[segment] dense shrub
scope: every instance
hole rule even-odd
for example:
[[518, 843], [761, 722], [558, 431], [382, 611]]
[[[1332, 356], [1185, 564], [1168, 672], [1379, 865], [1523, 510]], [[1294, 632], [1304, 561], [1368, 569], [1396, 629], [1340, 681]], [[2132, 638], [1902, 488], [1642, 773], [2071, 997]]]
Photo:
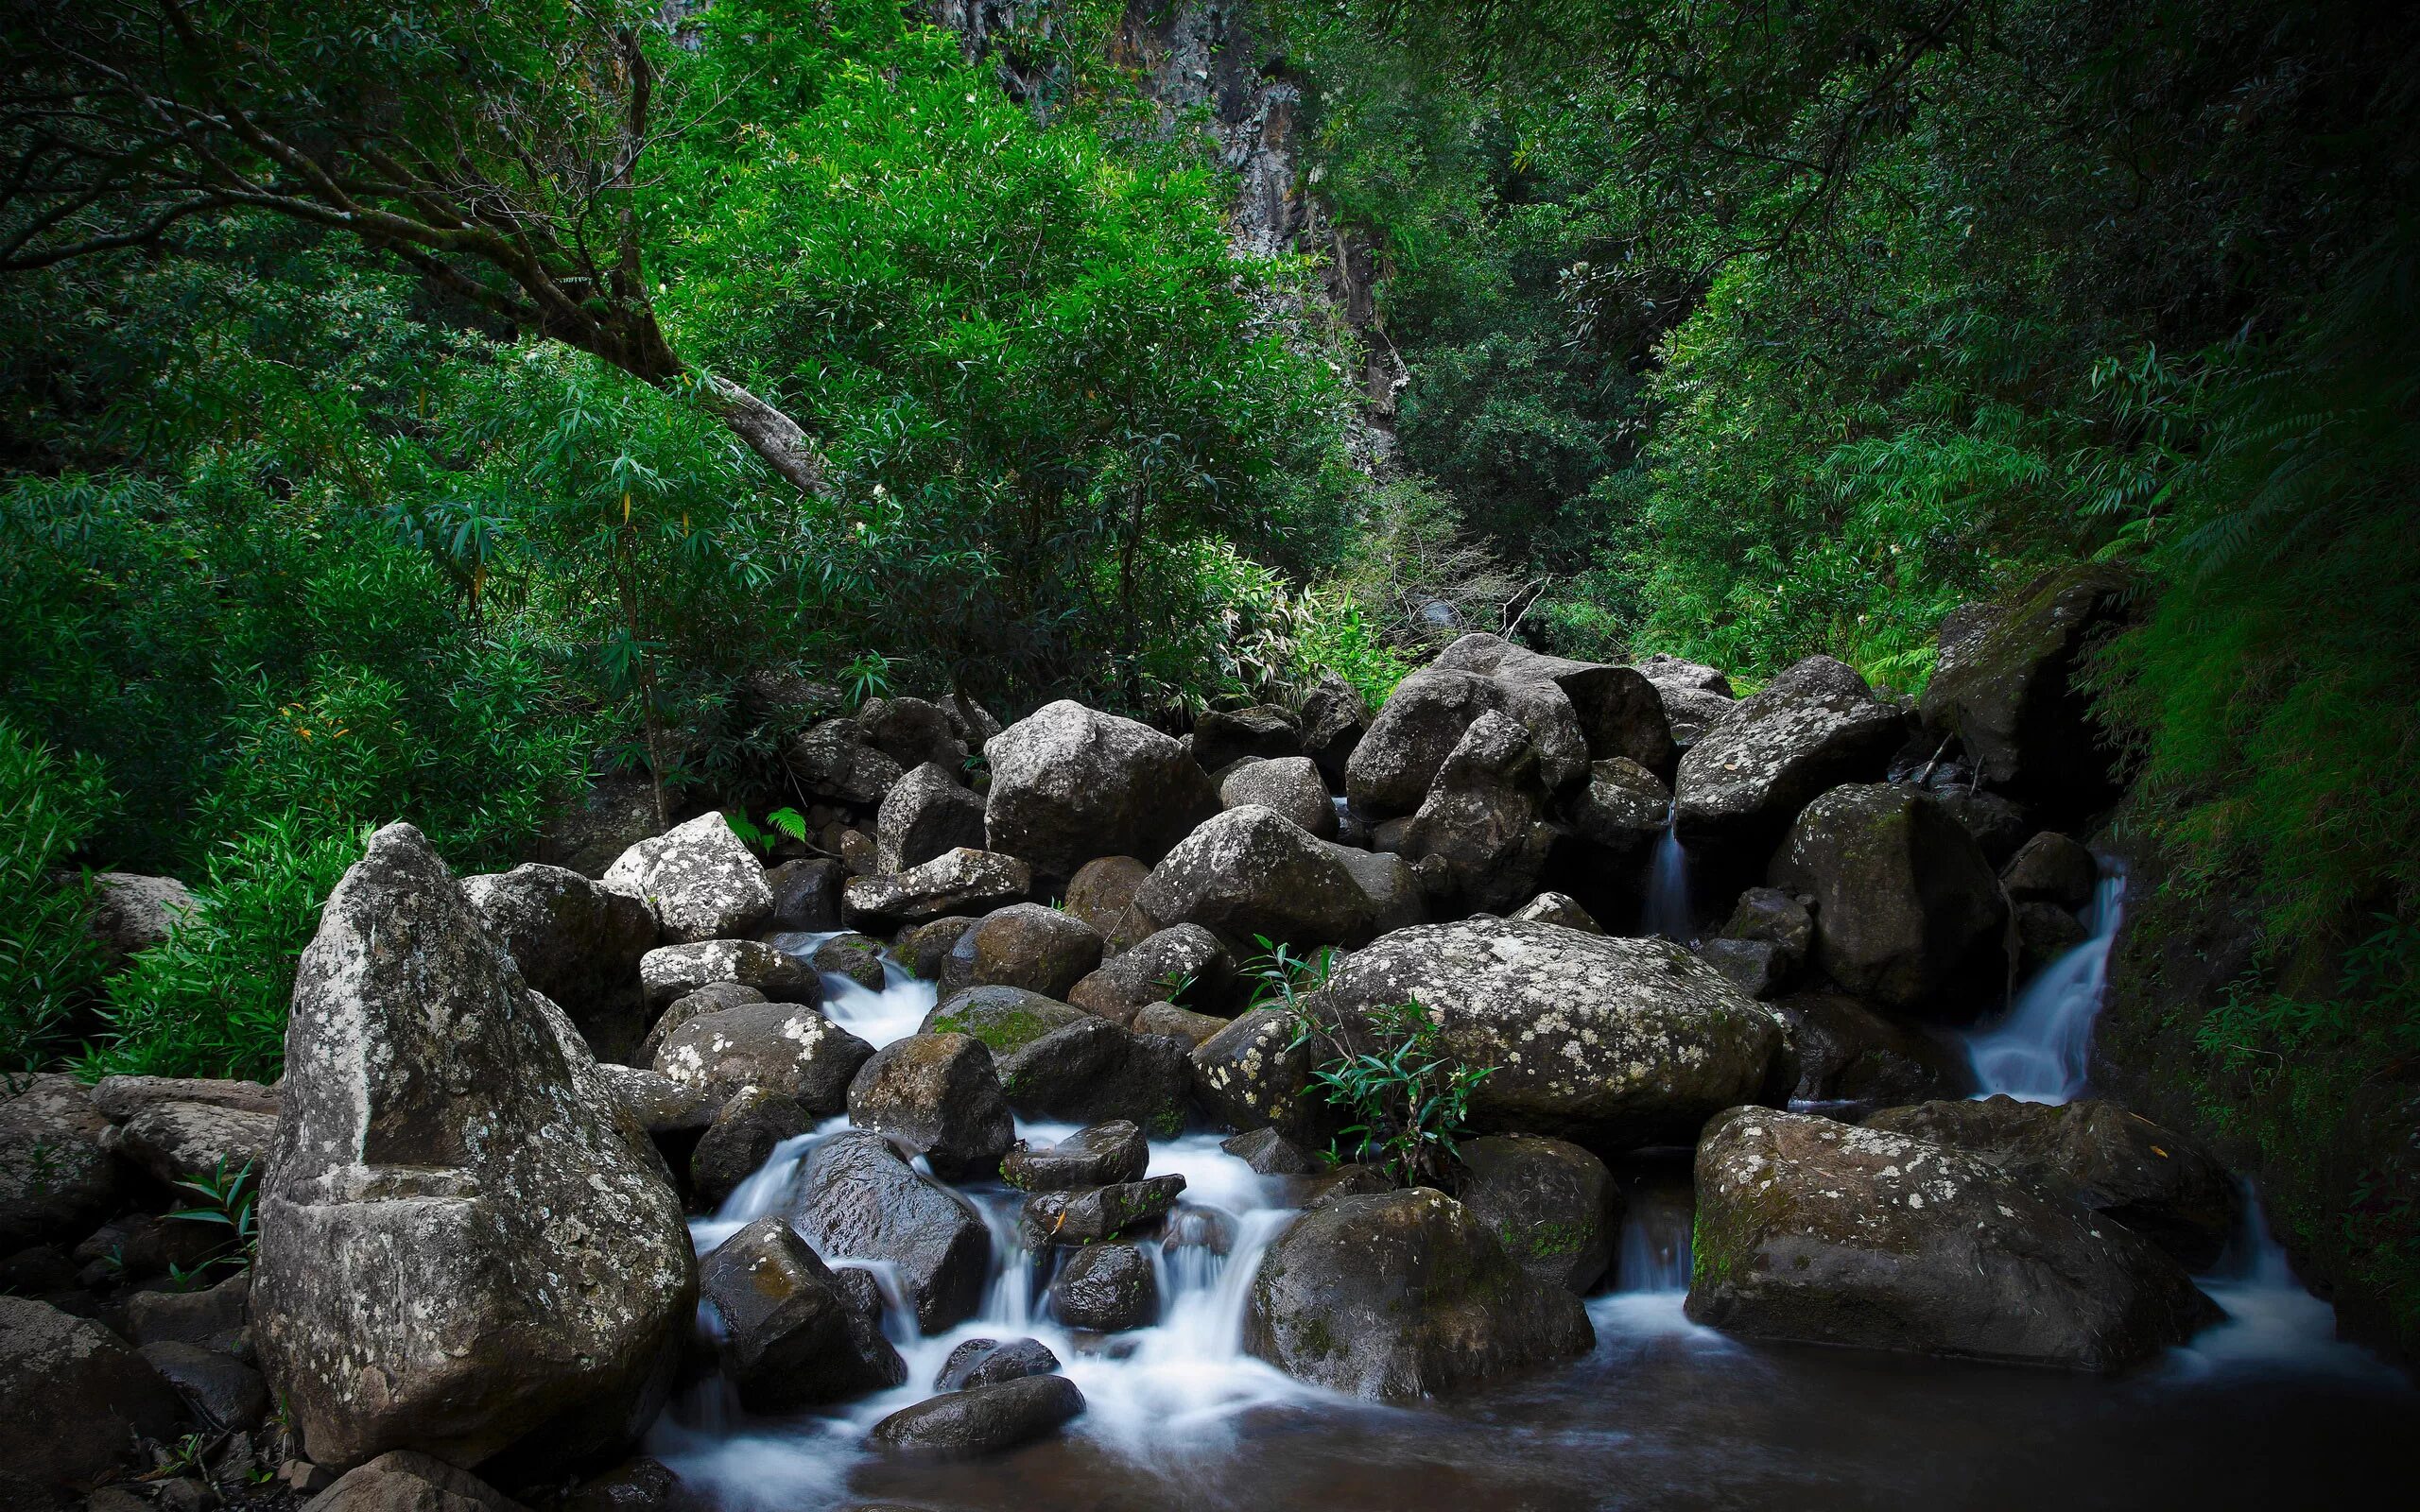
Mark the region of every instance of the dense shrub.
[[6, 919], [0, 920], [0, 1073], [41, 1068], [58, 1054], [79, 1011], [88, 1005], [100, 982], [101, 954], [90, 928], [91, 883], [75, 857], [112, 806], [100, 766], [90, 755], [61, 759], [0, 718], [0, 895], [9, 901]]

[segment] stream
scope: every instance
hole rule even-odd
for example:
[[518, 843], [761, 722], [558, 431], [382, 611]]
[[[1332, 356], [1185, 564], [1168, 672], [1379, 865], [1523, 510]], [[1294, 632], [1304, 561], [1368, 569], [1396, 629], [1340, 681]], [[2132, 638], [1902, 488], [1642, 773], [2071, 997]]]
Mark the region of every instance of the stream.
[[[984, 1215], [994, 1239], [993, 1271], [979, 1317], [940, 1335], [919, 1337], [900, 1292], [879, 1265], [889, 1334], [909, 1366], [906, 1385], [838, 1407], [776, 1418], [744, 1415], [719, 1378], [679, 1393], [651, 1434], [648, 1451], [732, 1512], [801, 1512], [882, 1502], [931, 1508], [1197, 1509], [1320, 1508], [1860, 1508], [1928, 1502], [1962, 1507], [2220, 1507], [2313, 1504], [2403, 1480], [2402, 1445], [2420, 1433], [2420, 1393], [2365, 1351], [2335, 1340], [2332, 1309], [2302, 1289], [2256, 1214], [2205, 1288], [2228, 1317], [2152, 1366], [2111, 1380], [1881, 1352], [1740, 1342], [1689, 1323], [1682, 1312], [1689, 1267], [1688, 1151], [1643, 1152], [1616, 1168], [1629, 1200], [1610, 1288], [1588, 1301], [1597, 1348], [1572, 1366], [1435, 1405], [1379, 1407], [1304, 1384], [1240, 1352], [1244, 1297], [1263, 1249], [1293, 1216], [1296, 1182], [1255, 1175], [1208, 1132], [1153, 1144], [1149, 1174], [1183, 1173], [1188, 1185], [1163, 1240], [1149, 1241], [1164, 1304], [1157, 1326], [1110, 1337], [1074, 1333], [1048, 1315], [1046, 1270], [1017, 1238], [1018, 1194], [995, 1183], [957, 1189]], [[873, 1422], [925, 1398], [945, 1356], [962, 1339], [1028, 1335], [1048, 1344], [1088, 1404], [1062, 1435], [997, 1457], [956, 1463], [887, 1458], [860, 1447]], [[2077, 1096], [2124, 886], [2112, 872], [2085, 917], [2093, 936], [2030, 983], [2008, 1015], [1969, 1041], [1981, 1086], [2039, 1101]], [[877, 1046], [916, 1031], [934, 990], [894, 968], [882, 992], [827, 974], [829, 1016]], [[717, 1212], [691, 1223], [700, 1254], [782, 1204], [800, 1162], [844, 1117], [784, 1144]], [[1019, 1122], [1020, 1137], [1054, 1142], [1073, 1126]]]

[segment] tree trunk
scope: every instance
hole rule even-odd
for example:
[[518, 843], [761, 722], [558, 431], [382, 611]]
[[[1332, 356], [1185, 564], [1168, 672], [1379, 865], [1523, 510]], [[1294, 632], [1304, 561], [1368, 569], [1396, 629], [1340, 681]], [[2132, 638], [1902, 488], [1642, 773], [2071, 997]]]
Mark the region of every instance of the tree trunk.
[[736, 383], [716, 374], [700, 374], [701, 402], [779, 475], [810, 497], [830, 498], [831, 491], [823, 477], [822, 458], [797, 421]]

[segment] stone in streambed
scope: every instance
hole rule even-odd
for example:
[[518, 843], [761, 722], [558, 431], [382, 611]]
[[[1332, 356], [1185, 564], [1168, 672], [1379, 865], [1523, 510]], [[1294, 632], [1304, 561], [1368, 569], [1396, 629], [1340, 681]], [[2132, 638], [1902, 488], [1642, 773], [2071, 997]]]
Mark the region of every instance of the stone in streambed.
[[1019, 903], [994, 911], [959, 940], [942, 971], [939, 989], [945, 995], [977, 985], [1011, 986], [1061, 1000], [1101, 962], [1104, 942], [1098, 931], [1071, 914], [1039, 903]]
[[1192, 755], [1205, 772], [1217, 774], [1244, 759], [1262, 762], [1300, 758], [1303, 749], [1301, 723], [1291, 712], [1275, 705], [1256, 705], [1237, 711], [1207, 711], [1197, 719], [1192, 734]]
[[1215, 934], [1199, 923], [1181, 923], [1155, 932], [1115, 955], [1071, 987], [1066, 1001], [1089, 1013], [1124, 1024], [1146, 1004], [1179, 1001], [1199, 1008], [1223, 1005], [1232, 995], [1236, 978], [1233, 957]]
[[1589, 754], [1586, 739], [1568, 698], [1550, 683], [1511, 681], [1443, 667], [1427, 667], [1414, 673], [1396, 687], [1357, 747], [1347, 767], [1347, 789], [1355, 807], [1374, 816], [1417, 810], [1444, 763], [1471, 724], [1485, 713], [1504, 713], [1522, 725], [1538, 752], [1543, 782], [1549, 791], [1559, 791], [1585, 774]]
[[314, 1512], [527, 1512], [521, 1504], [464, 1469], [429, 1454], [408, 1451], [389, 1452], [343, 1475], [309, 1503]]
[[764, 927], [765, 933], [825, 933], [840, 927], [839, 891], [846, 870], [838, 861], [818, 857], [785, 862], [768, 869], [767, 878], [773, 903]]
[[528, 863], [503, 873], [464, 878], [461, 887], [492, 936], [514, 958], [527, 985], [562, 1007], [600, 1058], [618, 1062], [631, 1059], [648, 1026], [637, 978], [640, 961], [657, 943], [658, 920], [646, 902], [631, 892], [592, 881], [568, 868]]
[[1135, 892], [1150, 874], [1150, 867], [1131, 855], [1099, 856], [1083, 864], [1069, 881], [1063, 902], [1066, 912], [1087, 923], [1106, 938], [1114, 935]]
[[1501, 680], [1547, 684], [1561, 692], [1574, 711], [1590, 755], [1597, 760], [1621, 757], [1652, 771], [1669, 771], [1677, 753], [1663, 703], [1654, 686], [1638, 671], [1629, 667], [1581, 662], [1533, 651], [1483, 632], [1461, 637], [1439, 655], [1434, 666], [1486, 674]]
[[986, 1338], [969, 1339], [954, 1348], [938, 1374], [933, 1388], [936, 1392], [959, 1391], [1059, 1371], [1062, 1362], [1046, 1346], [1029, 1336], [1004, 1342]]
[[819, 1010], [800, 1004], [768, 1003], [695, 1015], [664, 1040], [651, 1068], [676, 1084], [726, 1099], [751, 1085], [795, 1098], [813, 1117], [827, 1117], [844, 1110], [850, 1083], [873, 1054], [872, 1045], [824, 1018]]
[[1685, 842], [1745, 850], [1771, 843], [1817, 795], [1841, 783], [1877, 780], [1906, 738], [1908, 722], [1904, 710], [1876, 697], [1858, 673], [1829, 657], [1816, 655], [1785, 670], [1702, 737], [1681, 761], [1674, 784], [1676, 824]]
[[651, 1067], [664, 1040], [692, 1018], [704, 1013], [769, 1002], [765, 991], [729, 981], [710, 983], [675, 999], [659, 1014], [631, 1060], [633, 1066]]
[[842, 976], [867, 990], [880, 992], [887, 984], [881, 943], [864, 934], [844, 933], [818, 947], [809, 959], [815, 971]]
[[1190, 1056], [1194, 1095], [1214, 1119], [1241, 1131], [1273, 1126], [1286, 1140], [1305, 1148], [1324, 1148], [1342, 1121], [1310, 1079], [1322, 1057], [1309, 1041], [1298, 1042], [1295, 1018], [1282, 1007], [1266, 1007], [1245, 1013], [1194, 1050]]
[[1168, 853], [1135, 896], [1134, 907], [1163, 928], [1183, 923], [1199, 924], [1224, 940], [1240, 944], [1264, 936], [1306, 947], [1323, 944], [1357, 944], [1369, 937], [1377, 919], [1374, 900], [1332, 847], [1268, 807], [1247, 805], [1226, 811], [1198, 827]]
[[924, 1155], [935, 1175], [944, 1181], [985, 1180], [996, 1176], [1000, 1160], [1014, 1139], [1012, 1116], [990, 1051], [971, 1035], [921, 1034], [907, 1037], [880, 1049], [863, 1066], [848, 1090], [848, 1110], [854, 1125], [879, 1132]]
[[1755, 1337], [1861, 1346], [2100, 1371], [2124, 1368], [2185, 1340], [2221, 1315], [2174, 1261], [2120, 1226], [2012, 1177], [1983, 1160], [1929, 1141], [1766, 1108], [1737, 1108], [1709, 1124], [1696, 1157], [1697, 1224], [1687, 1314], [1699, 1323]]
[[1229, 773], [1220, 783], [1220, 799], [1227, 809], [1253, 803], [1270, 808], [1321, 839], [1335, 839], [1340, 826], [1336, 807], [1315, 765], [1305, 756], [1254, 761]]
[[1333, 671], [1323, 671], [1305, 696], [1302, 703], [1303, 752], [1313, 759], [1327, 781], [1340, 789], [1344, 784], [1350, 759], [1374, 717], [1365, 699], [1354, 686]]
[[639, 978], [647, 1002], [664, 1006], [707, 987], [722, 982], [754, 988], [771, 1001], [807, 1004], [821, 1003], [823, 992], [819, 975], [810, 965], [776, 948], [752, 940], [719, 939], [662, 947], [648, 952], [639, 962]]
[[2035, 834], [2019, 848], [2001, 871], [2001, 882], [2013, 902], [2046, 902], [2071, 913], [2082, 910], [2091, 900], [2099, 879], [2099, 864], [2088, 849], [2065, 834], [2047, 831]]
[[1939, 657], [1919, 706], [1927, 730], [1956, 736], [1986, 782], [2024, 801], [2070, 815], [2088, 814], [2117, 795], [2116, 749], [2094, 713], [2080, 673], [2095, 639], [2125, 618], [2129, 579], [2118, 570], [2086, 563], [2047, 576], [2012, 605], [1970, 606], [1952, 614], [1941, 627]]
[[991, 848], [1019, 857], [1046, 875], [1069, 877], [1085, 862], [1103, 855], [1128, 855], [1154, 862], [1219, 806], [1209, 777], [1178, 742], [1143, 725], [1060, 699], [1011, 726], [985, 745], [993, 778], [986, 803], [986, 823]]
[[1158, 1036], [1180, 1040], [1188, 1053], [1224, 1030], [1230, 1021], [1184, 1008], [1168, 1003], [1150, 1003], [1136, 1011], [1129, 1026], [1137, 1036]]
[[1605, 932], [1577, 901], [1563, 893], [1548, 891], [1537, 895], [1507, 917], [1514, 920], [1550, 924], [1602, 936]]
[[1085, 1247], [1068, 1259], [1049, 1286], [1050, 1300], [1059, 1319], [1070, 1327], [1102, 1332], [1115, 1332], [1150, 1325], [1159, 1315], [1160, 1298], [1155, 1272], [1150, 1260], [1132, 1244], [1103, 1244]]
[[1084, 1411], [1084, 1398], [1072, 1382], [1056, 1374], [1032, 1376], [943, 1395], [895, 1413], [875, 1425], [867, 1438], [871, 1448], [938, 1457], [962, 1457], [996, 1452], [1044, 1436]]
[[947, 959], [965, 932], [980, 921], [976, 918], [953, 914], [903, 928], [892, 938], [893, 954], [916, 980], [937, 982]]
[[0, 1082], [0, 1254], [47, 1241], [71, 1246], [115, 1209], [122, 1184], [121, 1170], [110, 1151], [111, 1124], [87, 1090], [67, 1074], [39, 1073]]
[[32, 1506], [78, 1496], [97, 1480], [136, 1463], [138, 1438], [171, 1439], [180, 1416], [179, 1398], [152, 1366], [100, 1325], [33, 1299], [0, 1296], [0, 1465]]
[[1971, 1088], [1972, 1076], [1962, 1053], [1918, 1027], [1886, 1018], [1855, 999], [1833, 991], [1803, 991], [1776, 998], [1769, 1005], [1791, 1028], [1799, 1076], [1790, 1095], [1794, 1101], [1890, 1106], [1961, 1095]]
[[1003, 986], [978, 986], [944, 997], [920, 1024], [919, 1034], [963, 1034], [980, 1040], [993, 1054], [996, 1063], [1058, 1028], [1081, 1021], [1086, 1015], [1067, 1004], [1024, 988]]
[[1264, 1127], [1233, 1136], [1221, 1142], [1222, 1151], [1242, 1160], [1257, 1174], [1285, 1176], [1305, 1175], [1316, 1170], [1319, 1163], [1273, 1128]]
[[919, 1175], [887, 1139], [869, 1130], [847, 1130], [817, 1143], [796, 1177], [785, 1210], [791, 1225], [818, 1252], [892, 1264], [925, 1332], [934, 1333], [974, 1315], [980, 1304], [991, 1255], [990, 1234], [980, 1216], [951, 1191]]
[[1519, 724], [1502, 714], [1485, 712], [1470, 725], [1440, 770], [1403, 840], [1403, 856], [1416, 863], [1433, 858], [1443, 863], [1453, 898], [1468, 910], [1502, 913], [1535, 892], [1556, 835], [1545, 819], [1548, 794], [1540, 777], [1535, 749]]
[[1025, 899], [1032, 889], [1032, 872], [1027, 862], [1011, 855], [961, 847], [900, 872], [854, 878], [842, 888], [843, 915], [856, 926], [877, 920], [912, 924], [950, 915], [978, 913]]
[[877, 866], [882, 872], [896, 872], [914, 868], [959, 848], [981, 850], [986, 843], [983, 799], [961, 784], [952, 771], [928, 762], [908, 772], [883, 799], [875, 821]]
[[178, 1392], [199, 1421], [218, 1432], [244, 1432], [259, 1427], [266, 1419], [271, 1403], [268, 1389], [259, 1371], [226, 1353], [192, 1342], [160, 1341], [143, 1345], [137, 1352]]
[[1002, 1177], [1009, 1185], [1029, 1192], [1063, 1191], [1139, 1181], [1149, 1165], [1149, 1147], [1141, 1129], [1131, 1121], [1117, 1120], [1092, 1125], [1053, 1144], [1036, 1146], [1021, 1140], [1002, 1160]]
[[606, 872], [601, 885], [638, 897], [655, 917], [665, 939], [676, 943], [750, 936], [770, 917], [773, 898], [762, 866], [719, 813], [710, 813], [631, 846]]
[[1457, 1154], [1461, 1168], [1455, 1194], [1531, 1278], [1583, 1296], [1603, 1277], [1613, 1259], [1624, 1204], [1606, 1165], [1588, 1152], [1564, 1141], [1513, 1133], [1462, 1142]]
[[707, 1209], [716, 1208], [750, 1176], [762, 1167], [779, 1143], [810, 1131], [815, 1122], [795, 1097], [752, 1085], [739, 1091], [720, 1108], [693, 1150], [689, 1163], [690, 1189], [697, 1202]]
[[1023, 1117], [1045, 1121], [1088, 1123], [1116, 1120], [1133, 1122], [1156, 1137], [1170, 1138], [1182, 1132], [1191, 1078], [1187, 1044], [1165, 1037], [1134, 1034], [1106, 1020], [1084, 1016], [1027, 1044], [1000, 1060], [997, 1073], [1010, 1105]]
[[1070, 1192], [1046, 1192], [1028, 1197], [1020, 1219], [1029, 1246], [1089, 1245], [1165, 1217], [1186, 1186], [1182, 1175], [1170, 1175]]
[[882, 1333], [878, 1310], [869, 1315], [837, 1284], [834, 1273], [782, 1218], [756, 1219], [714, 1250], [701, 1263], [700, 1293], [715, 1305], [725, 1330], [720, 1352], [724, 1370], [751, 1412], [779, 1412], [840, 1400], [902, 1384], [908, 1375], [905, 1363]]
[[1570, 1291], [1531, 1279], [1463, 1204], [1430, 1189], [1340, 1198], [1307, 1213], [1271, 1244], [1253, 1280], [1245, 1322], [1245, 1349], [1299, 1378], [1345, 1393], [1374, 1400], [1409, 1400], [1463, 1390], [1507, 1374], [1585, 1354], [1595, 1340], [1585, 1309]]

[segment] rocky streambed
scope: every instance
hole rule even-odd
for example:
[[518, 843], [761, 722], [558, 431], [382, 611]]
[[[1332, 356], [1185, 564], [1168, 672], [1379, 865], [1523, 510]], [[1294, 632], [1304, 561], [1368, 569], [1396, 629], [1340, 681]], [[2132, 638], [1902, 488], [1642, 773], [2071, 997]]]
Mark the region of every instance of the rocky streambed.
[[[717, 814], [587, 839], [588, 863], [460, 879], [408, 824], [383, 829], [332, 897], [299, 975], [282, 1084], [25, 1081], [0, 1106], [14, 1297], [0, 1300], [0, 1458], [25, 1504], [257, 1502], [777, 1506], [1764, 1505], [2268, 1503], [2365, 1484], [2417, 1418], [2404, 1382], [2332, 1336], [2228, 1173], [2186, 1136], [2088, 1095], [2090, 1034], [2124, 882], [2081, 843], [2094, 750], [2059, 695], [2098, 589], [2050, 589], [2040, 619], [1953, 620], [1926, 706], [1898, 705], [1822, 657], [1739, 700], [1713, 668], [1573, 663], [1473, 635], [1372, 711], [1333, 679], [1290, 707], [1205, 714], [1185, 739], [1064, 702], [1000, 730], [973, 707], [893, 698], [807, 730], [790, 757], [824, 855], [760, 861]], [[1413, 1003], [1447, 1060], [1485, 1069], [1456, 1159], [1420, 1188], [1327, 1152], [1340, 1124], [1297, 1015], [1371, 1040]], [[173, 1187], [259, 1172], [258, 1262], [197, 1272]], [[1339, 954], [1290, 1003], [1258, 994], [1260, 940]]]

